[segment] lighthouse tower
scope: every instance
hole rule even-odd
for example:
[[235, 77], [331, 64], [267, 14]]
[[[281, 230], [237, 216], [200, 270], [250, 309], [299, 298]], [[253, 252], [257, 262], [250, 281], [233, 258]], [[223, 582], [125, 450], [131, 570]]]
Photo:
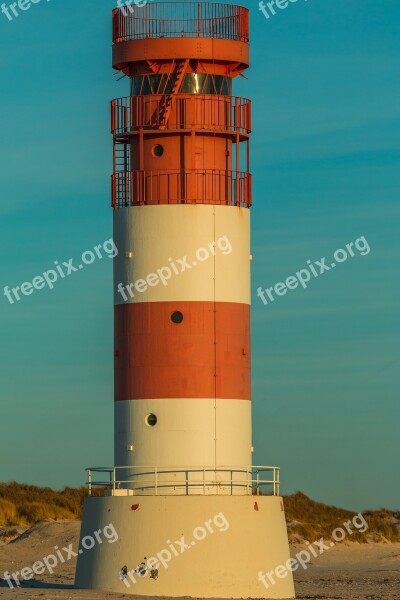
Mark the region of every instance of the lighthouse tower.
[[[111, 543], [104, 541], [79, 554], [76, 581], [77, 587], [151, 596], [182, 596], [224, 598], [293, 598], [292, 574], [272, 582], [261, 575], [287, 562], [289, 554], [282, 499], [279, 494], [279, 468], [252, 466], [250, 333], [250, 210], [252, 199], [249, 151], [251, 124], [251, 101], [232, 95], [233, 81], [249, 67], [249, 32], [248, 9], [230, 4], [153, 2], [139, 8], [122, 7], [113, 11], [113, 67], [129, 78], [130, 96], [112, 101], [111, 114], [114, 149], [114, 171], [112, 177], [112, 201], [115, 242], [119, 252], [114, 264], [115, 466], [111, 469], [88, 469], [89, 497], [85, 503], [80, 541], [111, 524], [119, 537]], [[91, 495], [96, 485], [105, 495]]]

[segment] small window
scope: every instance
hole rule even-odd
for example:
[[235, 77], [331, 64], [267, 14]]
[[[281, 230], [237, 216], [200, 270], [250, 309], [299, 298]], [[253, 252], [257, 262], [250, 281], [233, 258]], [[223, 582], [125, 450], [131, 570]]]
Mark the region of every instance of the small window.
[[158, 144], [152, 148], [152, 150], [153, 156], [157, 157], [161, 157], [164, 153], [164, 149], [162, 145]]
[[176, 324], [179, 324], [183, 322], [183, 315], [180, 311], [176, 311], [172, 313], [171, 317], [171, 321]]
[[152, 414], [147, 415], [145, 421], [146, 419], [146, 424], [151, 427], [154, 427], [157, 423], [157, 419], [156, 415], [151, 413]]

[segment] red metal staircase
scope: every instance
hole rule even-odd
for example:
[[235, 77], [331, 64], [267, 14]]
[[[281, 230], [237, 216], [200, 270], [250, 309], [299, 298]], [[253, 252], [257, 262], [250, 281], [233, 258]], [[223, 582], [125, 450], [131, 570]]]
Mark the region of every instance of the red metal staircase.
[[165, 95], [160, 103], [157, 116], [157, 125], [159, 129], [166, 129], [169, 117], [173, 106], [173, 102], [180, 90], [189, 63], [189, 59], [184, 59], [174, 62], [175, 69], [172, 69], [172, 72], [175, 76], [175, 80], [172, 88], [171, 93]]

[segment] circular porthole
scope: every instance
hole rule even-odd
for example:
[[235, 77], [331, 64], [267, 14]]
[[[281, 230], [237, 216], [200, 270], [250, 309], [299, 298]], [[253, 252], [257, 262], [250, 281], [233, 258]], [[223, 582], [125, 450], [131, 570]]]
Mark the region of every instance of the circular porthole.
[[178, 324], [182, 323], [183, 319], [183, 315], [180, 311], [176, 311], [172, 313], [171, 317], [171, 321], [176, 324]]
[[157, 423], [157, 419], [156, 415], [151, 413], [152, 414], [147, 415], [145, 420], [147, 425], [151, 427], [154, 427]]
[[161, 157], [164, 153], [164, 148], [162, 145], [158, 144], [154, 146], [153, 145], [152, 152], [153, 156], [157, 157]]

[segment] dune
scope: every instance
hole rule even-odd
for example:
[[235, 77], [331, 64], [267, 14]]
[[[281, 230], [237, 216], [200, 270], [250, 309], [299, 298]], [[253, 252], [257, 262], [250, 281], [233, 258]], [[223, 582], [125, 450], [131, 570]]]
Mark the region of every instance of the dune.
[[[313, 558], [307, 569], [300, 569], [294, 572], [298, 599], [329, 600], [400, 600], [400, 543], [377, 544], [341, 543], [319, 556]], [[44, 520], [26, 530], [14, 540], [0, 546], [0, 578], [6, 570], [12, 574], [55, 552], [55, 547], [62, 548], [71, 545], [76, 550], [78, 545], [80, 522], [76, 520]], [[129, 596], [99, 592], [74, 590], [73, 587], [76, 558], [70, 560], [57, 566], [53, 574], [47, 573], [23, 584], [21, 588], [12, 590], [4, 580], [0, 582], [0, 595], [3, 600], [15, 600], [19, 598], [49, 600], [107, 600], [127, 598]], [[307, 548], [303, 543], [291, 547], [293, 556]]]
[[[368, 531], [356, 531], [342, 542], [329, 545], [329, 550], [312, 557], [306, 568], [300, 568], [294, 571], [297, 599], [330, 600], [400, 600], [400, 513], [382, 509], [375, 511], [367, 511], [362, 514], [368, 522]], [[83, 500], [87, 492], [84, 488], [66, 488], [60, 491], [13, 483], [0, 485], [0, 579], [6, 571], [11, 574], [28, 567], [59, 550], [70, 547], [76, 552], [79, 541], [80, 519]], [[298, 492], [284, 498], [292, 557], [310, 550], [306, 542], [317, 542], [321, 537], [329, 541], [333, 530], [355, 516], [354, 512], [318, 503]], [[5, 580], [0, 581], [0, 596], [2, 600], [24, 599], [29, 600], [111, 600], [130, 596], [73, 589], [76, 560], [72, 555], [68, 561], [59, 562], [53, 573], [46, 572], [29, 581], [24, 581], [22, 587], [11, 589]]]

